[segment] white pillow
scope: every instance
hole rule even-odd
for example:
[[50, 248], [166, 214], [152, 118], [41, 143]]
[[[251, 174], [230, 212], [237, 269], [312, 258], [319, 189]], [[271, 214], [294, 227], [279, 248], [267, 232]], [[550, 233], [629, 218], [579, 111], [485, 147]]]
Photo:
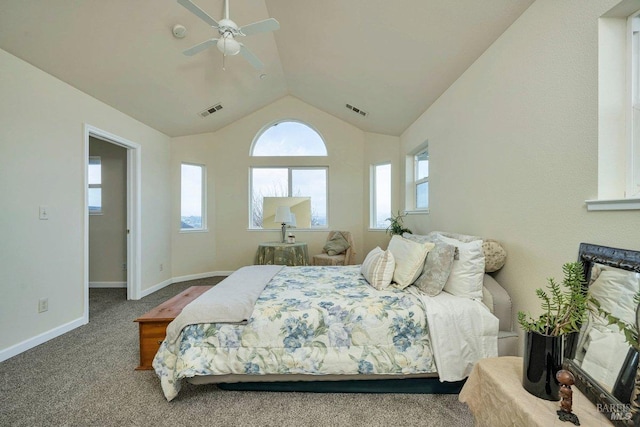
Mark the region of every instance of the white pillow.
[[383, 251], [380, 247], [376, 247], [367, 255], [361, 267], [361, 272], [369, 284], [376, 289], [381, 290], [389, 286], [392, 279], [395, 267], [395, 262], [393, 254], [389, 250]]
[[412, 284], [419, 277], [422, 272], [425, 260], [429, 251], [434, 248], [435, 244], [429, 242], [421, 243], [406, 239], [398, 235], [394, 235], [391, 240], [388, 246], [388, 250], [393, 254], [395, 260], [396, 266], [393, 276], [393, 280], [397, 285], [398, 288], [403, 289]]
[[482, 245], [483, 241], [479, 240], [468, 242], [462, 242], [454, 239], [439, 235], [439, 239], [458, 248], [458, 259], [454, 260], [452, 270], [446, 283], [443, 290], [453, 295], [480, 300], [482, 299], [482, 291], [485, 262]]

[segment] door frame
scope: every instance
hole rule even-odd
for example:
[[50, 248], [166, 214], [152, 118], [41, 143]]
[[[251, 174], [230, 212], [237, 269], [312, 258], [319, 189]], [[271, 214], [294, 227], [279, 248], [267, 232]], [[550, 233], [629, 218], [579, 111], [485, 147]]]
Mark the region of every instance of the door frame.
[[126, 197], [127, 237], [127, 299], [132, 300], [140, 299], [141, 295], [141, 215], [141, 145], [85, 123], [84, 128], [84, 248], [84, 321], [88, 324], [89, 316], [89, 223], [88, 188], [89, 136], [123, 147], [127, 149], [127, 193]]

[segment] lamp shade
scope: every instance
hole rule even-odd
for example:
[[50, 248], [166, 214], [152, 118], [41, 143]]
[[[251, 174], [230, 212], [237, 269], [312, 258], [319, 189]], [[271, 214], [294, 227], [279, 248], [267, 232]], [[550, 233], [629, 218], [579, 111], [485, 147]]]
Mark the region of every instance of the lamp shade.
[[240, 43], [235, 40], [232, 36], [224, 36], [217, 40], [217, 49], [225, 55], [231, 56], [235, 55], [239, 53], [241, 49]]
[[278, 206], [276, 210], [275, 218], [275, 222], [280, 223], [289, 223], [291, 220], [291, 212], [289, 207], [287, 206]]
[[297, 226], [296, 219], [296, 215], [292, 212], [290, 215], [290, 221], [287, 222], [288, 225], [292, 227], [296, 227]]

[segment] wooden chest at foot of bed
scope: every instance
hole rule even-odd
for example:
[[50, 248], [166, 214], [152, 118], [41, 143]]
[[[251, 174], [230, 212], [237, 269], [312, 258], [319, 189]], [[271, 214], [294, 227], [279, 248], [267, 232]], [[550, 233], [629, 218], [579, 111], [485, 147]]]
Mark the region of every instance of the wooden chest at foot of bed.
[[135, 320], [139, 325], [139, 341], [140, 363], [136, 370], [151, 370], [153, 359], [166, 335], [166, 327], [182, 310], [186, 305], [211, 288], [211, 286], [192, 286], [156, 307]]

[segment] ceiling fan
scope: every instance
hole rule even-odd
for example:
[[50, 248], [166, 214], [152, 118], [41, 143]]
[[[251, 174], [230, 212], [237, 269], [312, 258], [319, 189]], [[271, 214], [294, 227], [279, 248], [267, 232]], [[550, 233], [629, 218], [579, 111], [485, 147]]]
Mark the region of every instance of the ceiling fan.
[[258, 33], [277, 30], [280, 26], [277, 20], [270, 18], [240, 27], [229, 18], [229, 7], [228, 0], [224, 0], [225, 12], [225, 18], [219, 21], [215, 20], [191, 1], [189, 0], [178, 0], [179, 5], [180, 4], [197, 16], [210, 26], [218, 31], [220, 38], [213, 38], [200, 43], [184, 51], [185, 55], [192, 56], [215, 44], [223, 54], [223, 70], [224, 68], [224, 57], [240, 54], [254, 67], [259, 70], [264, 69], [264, 64], [247, 48], [236, 40], [236, 37], [252, 35]]

